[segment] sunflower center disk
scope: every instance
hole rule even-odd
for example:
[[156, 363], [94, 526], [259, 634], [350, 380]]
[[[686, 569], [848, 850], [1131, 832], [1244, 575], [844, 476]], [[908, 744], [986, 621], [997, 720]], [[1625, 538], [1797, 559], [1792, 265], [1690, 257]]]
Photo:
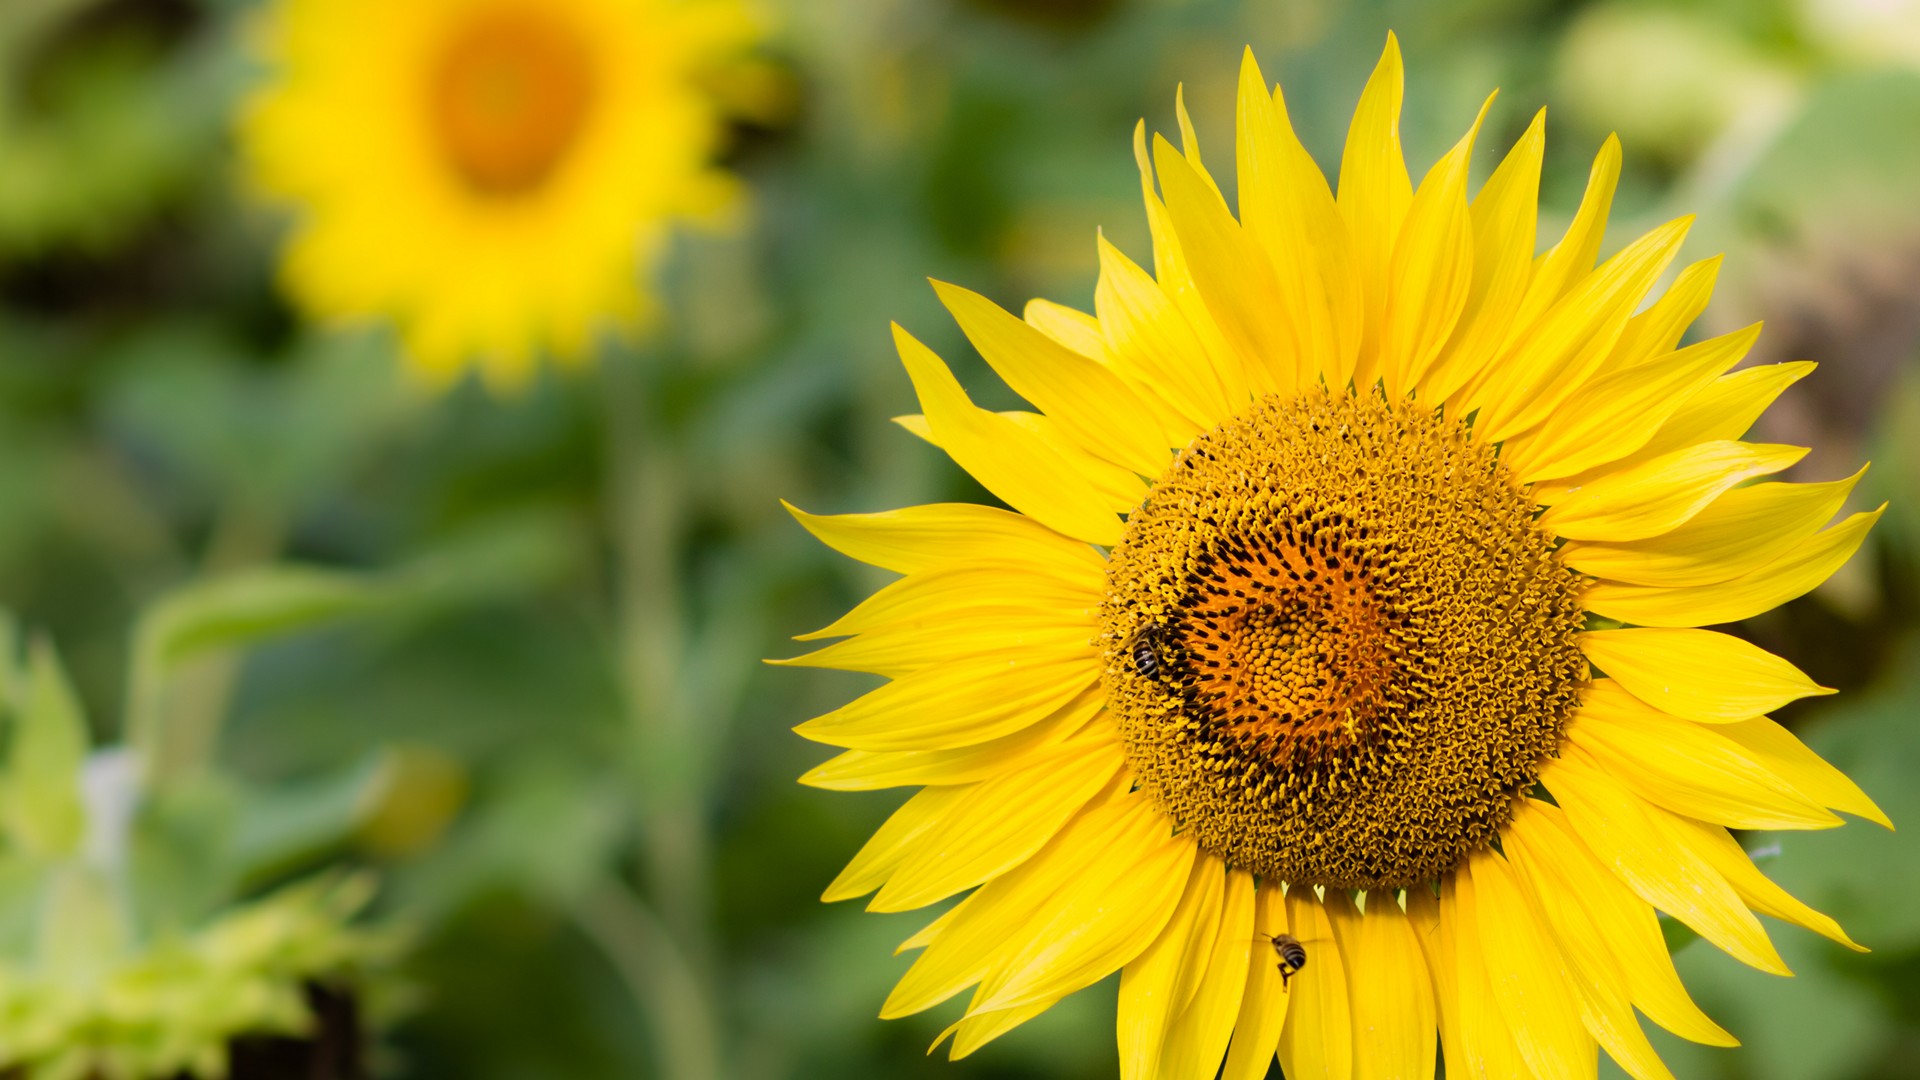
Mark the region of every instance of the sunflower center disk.
[[431, 121], [452, 170], [477, 194], [493, 197], [520, 196], [539, 189], [565, 158], [586, 123], [596, 90], [588, 47], [575, 30], [538, 7], [493, 9], [475, 18], [451, 38], [442, 55], [432, 84]]
[[1105, 681], [1137, 779], [1202, 846], [1232, 864], [1278, 880], [1340, 888], [1402, 887], [1433, 879], [1491, 840], [1559, 740], [1588, 670], [1574, 637], [1583, 624], [1577, 575], [1559, 563], [1551, 539], [1533, 525], [1534, 507], [1486, 447], [1469, 441], [1465, 427], [1413, 406], [1316, 390], [1292, 401], [1271, 398], [1195, 441], [1156, 485], [1111, 556], [1102, 630], [1108, 651]]

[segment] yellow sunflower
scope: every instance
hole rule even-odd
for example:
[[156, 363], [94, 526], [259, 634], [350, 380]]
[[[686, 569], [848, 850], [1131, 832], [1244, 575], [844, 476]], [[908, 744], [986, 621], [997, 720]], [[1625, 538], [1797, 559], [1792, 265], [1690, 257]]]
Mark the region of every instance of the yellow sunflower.
[[910, 1015], [973, 988], [950, 1051], [958, 1058], [1118, 969], [1121, 1076], [1263, 1078], [1275, 1054], [1289, 1079], [1433, 1076], [1438, 1044], [1451, 1077], [1594, 1077], [1602, 1046], [1634, 1077], [1667, 1077], [1634, 1012], [1692, 1041], [1734, 1044], [1681, 988], [1656, 918], [1662, 910], [1757, 969], [1787, 972], [1755, 913], [1786, 919], [1852, 947], [1839, 927], [1762, 876], [1726, 829], [1831, 828], [1837, 810], [1888, 823], [1860, 789], [1763, 714], [1821, 689], [1788, 663], [1711, 626], [1747, 618], [1810, 590], [1851, 556], [1880, 511], [1832, 520], [1856, 481], [1746, 483], [1791, 466], [1804, 451], [1740, 438], [1808, 363], [1734, 370], [1758, 328], [1677, 347], [1709, 295], [1718, 260], [1696, 263], [1640, 310], [1682, 243], [1688, 220], [1662, 225], [1595, 266], [1621, 158], [1609, 139], [1566, 236], [1535, 257], [1540, 117], [1470, 199], [1471, 131], [1413, 187], [1398, 144], [1401, 60], [1391, 38], [1353, 117], [1336, 191], [1328, 187], [1249, 54], [1239, 83], [1236, 216], [1204, 164], [1182, 110], [1183, 149], [1135, 133], [1154, 250], [1151, 273], [1103, 241], [1094, 315], [1035, 300], [1021, 319], [956, 286], [939, 294], [985, 360], [1038, 411], [997, 413], [973, 406], [942, 360], [898, 328], [894, 336], [925, 413], [904, 420], [1014, 509], [952, 504], [799, 520], [833, 548], [904, 576], [810, 638], [848, 638], [789, 663], [877, 673], [891, 682], [797, 730], [846, 751], [803, 778], [833, 790], [920, 786], [826, 891], [829, 901], [878, 891], [872, 909], [906, 911], [972, 891], [902, 946], [922, 951], [881, 1012]]
[[279, 0], [266, 11], [258, 37], [270, 76], [242, 117], [241, 134], [253, 178], [265, 193], [292, 206], [297, 222], [284, 259], [284, 283], [306, 310], [325, 320], [389, 319], [398, 325], [414, 369], [441, 382], [476, 364], [496, 386], [523, 382], [541, 354], [578, 361], [602, 328], [630, 331], [649, 313], [645, 278], [676, 218], [712, 218], [734, 202], [736, 185], [710, 161], [721, 127], [721, 106], [699, 81], [737, 56], [756, 32], [743, 0]]

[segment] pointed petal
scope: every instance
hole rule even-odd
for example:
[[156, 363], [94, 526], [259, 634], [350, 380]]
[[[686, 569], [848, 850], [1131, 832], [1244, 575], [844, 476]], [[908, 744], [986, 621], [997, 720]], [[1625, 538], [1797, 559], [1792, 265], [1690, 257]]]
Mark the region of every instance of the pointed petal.
[[1101, 270], [1094, 298], [1108, 349], [1181, 413], [1198, 433], [1227, 419], [1234, 412], [1224, 383], [1217, 377], [1215, 361], [1180, 309], [1153, 278], [1102, 237], [1098, 242]]
[[1040, 410], [1081, 448], [1111, 463], [1143, 475], [1156, 475], [1167, 467], [1169, 439], [1143, 401], [1110, 369], [1061, 345], [977, 293], [936, 280], [935, 291], [968, 338], [1009, 387]]
[[[984, 780], [1018, 767], [1087, 727], [1105, 704], [1105, 691], [1095, 684], [1043, 719], [1012, 734], [969, 746], [949, 749], [889, 751], [847, 750], [810, 770], [799, 779], [802, 784], [827, 790], [858, 791], [895, 787], [963, 784]], [[1105, 717], [1093, 727], [1108, 741], [1119, 738], [1110, 717]]]
[[1076, 739], [1024, 767], [967, 788], [965, 797], [945, 811], [936, 826], [919, 837], [868, 907], [872, 912], [912, 911], [988, 881], [1031, 857], [1107, 785], [1125, 763], [1118, 746], [1102, 737]]
[[1790, 663], [1749, 643], [1726, 634], [1696, 629], [1633, 628], [1585, 632], [1579, 637], [1582, 650], [1595, 665], [1643, 702], [1673, 715], [1706, 723], [1727, 723], [1746, 720], [1803, 697], [1835, 692], [1814, 683]]
[[859, 561], [904, 574], [953, 564], [998, 559], [1056, 568], [1063, 577], [1103, 583], [1106, 561], [1084, 542], [1067, 537], [1028, 517], [1001, 509], [973, 504], [930, 504], [868, 514], [812, 515], [783, 502], [783, 506], [809, 531], [827, 545]]
[[895, 340], [935, 439], [953, 460], [1001, 499], [1056, 531], [1093, 543], [1112, 546], [1120, 541], [1121, 527], [1115, 512], [1129, 507], [1112, 505], [1092, 491], [1075, 467], [1033, 433], [995, 413], [974, 406], [942, 360], [896, 325]]
[[881, 825], [822, 894], [822, 901], [834, 902], [867, 894], [881, 886], [912, 852], [913, 846], [937, 826], [952, 809], [961, 804], [973, 786], [924, 789], [911, 797]]
[[1813, 909], [1767, 878], [1725, 828], [1676, 815], [1669, 815], [1662, 821], [1675, 837], [1719, 871], [1746, 903], [1756, 911], [1799, 925], [1857, 952], [1869, 951], [1851, 939], [1834, 919]]
[[1738, 1041], [1699, 1010], [1679, 980], [1653, 908], [1634, 894], [1593, 853], [1568, 822], [1562, 808], [1541, 800], [1523, 799], [1502, 839], [1503, 845], [1540, 896], [1569, 956], [1601, 986], [1623, 986], [1630, 1000], [1658, 1024], [1682, 1037], [1709, 1045], [1734, 1046]]
[[1875, 510], [1852, 515], [1834, 527], [1807, 538], [1785, 554], [1741, 576], [1716, 584], [1671, 588], [1601, 582], [1588, 589], [1581, 599], [1585, 608], [1600, 616], [1651, 627], [1686, 627], [1724, 624], [1750, 618], [1806, 594], [1828, 579], [1853, 556], [1886, 508], [1884, 503]]
[[[1364, 90], [1350, 124], [1339, 173], [1338, 208], [1347, 225], [1364, 308], [1361, 348], [1356, 370], [1359, 386], [1370, 386], [1378, 371], [1376, 360], [1380, 347], [1379, 330], [1384, 323], [1388, 268], [1412, 197], [1412, 186], [1402, 150], [1398, 125], [1404, 91], [1402, 60], [1397, 38], [1389, 31], [1385, 49]], [[1329, 378], [1329, 385], [1340, 386], [1346, 381]]]
[[1493, 99], [1489, 97], [1466, 135], [1426, 175], [1413, 197], [1389, 265], [1388, 288], [1378, 365], [1389, 399], [1397, 400], [1424, 377], [1454, 331], [1472, 289], [1474, 251], [1471, 218], [1466, 192], [1473, 144]]
[[1789, 973], [1760, 924], [1721, 873], [1699, 855], [1675, 840], [1660, 820], [1668, 813], [1643, 801], [1617, 782], [1578, 748], [1564, 747], [1562, 757], [1550, 761], [1539, 777], [1562, 807], [1573, 829], [1602, 862], [1642, 899], [1675, 917], [1732, 956], [1756, 968], [1776, 974]]
[[1690, 395], [1707, 386], [1746, 355], [1760, 332], [1759, 324], [1650, 360], [1638, 366], [1595, 379], [1577, 391], [1551, 420], [1509, 440], [1501, 447], [1501, 460], [1524, 482], [1570, 475], [1619, 459], [1644, 446]]
[[1720, 726], [1716, 730], [1740, 744], [1757, 759], [1811, 798], [1832, 809], [1867, 819], [1891, 830], [1892, 821], [1850, 777], [1823, 759], [1783, 727], [1765, 716]]
[[1798, 447], [1718, 441], [1676, 451], [1631, 469], [1606, 475], [1559, 500], [1540, 517], [1540, 523], [1564, 538], [1625, 542], [1657, 536], [1681, 526], [1723, 493], [1746, 479], [1783, 470], [1803, 458], [1807, 450]]
[[845, 748], [880, 751], [948, 749], [979, 744], [1012, 734], [1047, 718], [1099, 679], [1099, 658], [1090, 648], [1083, 658], [1032, 663], [1020, 658], [984, 657], [903, 676], [831, 712], [801, 724], [793, 730], [807, 739]]
[[1659, 300], [1631, 320], [1603, 366], [1604, 372], [1626, 370], [1673, 350], [1708, 303], [1724, 256], [1717, 255], [1687, 266]]
[[1565, 738], [1591, 755], [1599, 764], [1643, 799], [1682, 815], [1745, 829], [1816, 829], [1840, 826], [1839, 820], [1714, 727], [1683, 720], [1648, 706], [1622, 689], [1613, 679], [1595, 681], [1583, 694], [1580, 708], [1567, 728]]
[[1567, 564], [1593, 577], [1643, 586], [1679, 587], [1711, 584], [1735, 578], [1779, 558], [1810, 537], [1841, 508], [1866, 467], [1847, 479], [1820, 483], [1765, 483], [1729, 490], [1683, 526], [1650, 540], [1621, 543], [1570, 541], [1560, 549]]
[[1538, 913], [1502, 855], [1484, 848], [1471, 856], [1459, 880], [1471, 883], [1479, 920], [1480, 940], [1495, 999], [1522, 1057], [1540, 1080], [1588, 1080], [1595, 1075], [1597, 1052], [1594, 1040], [1583, 1025], [1574, 996], [1561, 971], [1565, 962]]

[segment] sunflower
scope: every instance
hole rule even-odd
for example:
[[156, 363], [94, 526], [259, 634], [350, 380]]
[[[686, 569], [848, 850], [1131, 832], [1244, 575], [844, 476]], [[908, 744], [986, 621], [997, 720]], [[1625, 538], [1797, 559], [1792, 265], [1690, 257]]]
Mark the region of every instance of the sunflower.
[[1601, 1046], [1633, 1077], [1669, 1077], [1634, 1014], [1703, 1044], [1735, 1044], [1680, 986], [1656, 914], [1662, 911], [1754, 968], [1787, 973], [1756, 913], [1782, 918], [1855, 948], [1841, 928], [1763, 877], [1727, 830], [1836, 827], [1836, 810], [1888, 824], [1860, 789], [1763, 714], [1822, 689], [1788, 663], [1712, 626], [1751, 617], [1812, 589], [1852, 555], [1880, 511], [1833, 520], [1856, 481], [1747, 483], [1793, 466], [1802, 449], [1740, 441], [1754, 419], [1811, 364], [1735, 368], [1758, 328], [1679, 346], [1709, 296], [1718, 260], [1695, 263], [1641, 309], [1679, 249], [1689, 221], [1661, 225], [1595, 266], [1621, 156], [1609, 139], [1565, 237], [1535, 258], [1543, 121], [1536, 119], [1471, 199], [1468, 162], [1479, 123], [1413, 186], [1398, 143], [1401, 60], [1391, 38], [1354, 115], [1335, 190], [1328, 187], [1249, 54], [1238, 86], [1237, 215], [1229, 210], [1180, 111], [1183, 148], [1135, 134], [1154, 255], [1151, 273], [1102, 240], [1094, 315], [1036, 300], [1017, 318], [964, 288], [937, 286], [967, 338], [1035, 412], [976, 408], [941, 359], [896, 326], [895, 340], [925, 412], [902, 419], [1013, 509], [953, 504], [798, 520], [843, 554], [904, 575], [810, 638], [846, 638], [788, 663], [875, 673], [892, 681], [797, 730], [846, 751], [803, 777], [831, 790], [920, 786], [826, 890], [829, 901], [876, 892], [871, 909], [908, 911], [972, 890], [903, 945], [920, 954], [884, 1004], [884, 1018], [920, 1012], [972, 987], [965, 1015], [942, 1035], [958, 1058], [1117, 970], [1121, 1076], [1262, 1078], [1276, 1054], [1288, 1078], [1431, 1077], [1443, 1051], [1449, 1076], [1592, 1078]]
[[252, 177], [263, 192], [294, 207], [296, 222], [283, 264], [285, 286], [308, 312], [325, 320], [388, 319], [399, 325], [413, 369], [443, 383], [474, 364], [497, 386], [524, 381], [540, 354], [578, 361], [604, 326], [631, 332], [650, 311], [644, 278], [677, 218], [713, 218], [734, 203], [736, 184], [709, 162], [721, 130], [722, 106], [700, 81], [731, 62], [754, 35], [756, 26], [739, 0], [277, 0], [259, 26], [260, 51], [272, 73], [240, 119]]

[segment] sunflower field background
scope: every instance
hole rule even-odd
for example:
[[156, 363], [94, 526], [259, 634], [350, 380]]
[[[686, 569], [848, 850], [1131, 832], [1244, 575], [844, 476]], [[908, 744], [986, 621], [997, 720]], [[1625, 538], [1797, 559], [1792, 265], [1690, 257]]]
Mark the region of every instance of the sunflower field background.
[[[1147, 243], [1129, 140], [1135, 119], [1171, 131], [1177, 82], [1208, 145], [1229, 146], [1236, 66], [1246, 44], [1282, 80], [1300, 137], [1330, 171], [1364, 77], [1393, 29], [1409, 61], [1403, 137], [1416, 176], [1443, 152], [1496, 84], [1487, 144], [1507, 145], [1548, 105], [1543, 234], [1572, 214], [1594, 149], [1617, 130], [1626, 158], [1606, 253], [1656, 221], [1699, 210], [1688, 258], [1727, 253], [1718, 294], [1695, 336], [1767, 321], [1751, 363], [1811, 358], [1821, 366], [1764, 419], [1760, 438], [1818, 448], [1792, 475], [1825, 480], [1872, 460], [1852, 507], [1892, 504], [1859, 558], [1815, 593], [1735, 629], [1840, 691], [1776, 715], [1868, 791], [1903, 829], [1744, 837], [1766, 871], [1874, 950], [1862, 958], [1794, 929], [1777, 936], [1797, 979], [1758, 977], [1676, 935], [1677, 963], [1702, 1005], [1746, 1044], [1724, 1052], [1654, 1036], [1678, 1076], [1771, 1080], [1886, 1080], [1920, 1076], [1920, 198], [1920, 3], [1881, 0], [761, 0], [731, 62], [697, 74], [718, 121], [711, 153], [728, 180], [635, 260], [639, 329], [518, 372], [419, 376], [387, 321], [309, 317], [282, 264], [293, 210], [248, 169], [241, 118], [262, 80], [262, 6], [237, 0], [7, 0], [0, 4], [0, 813], [0, 1076], [170, 1076], [231, 1066], [234, 1077], [1112, 1077], [1113, 994], [1080, 994], [959, 1064], [925, 1050], [952, 1016], [873, 1019], [907, 962], [890, 954], [923, 920], [819, 903], [819, 893], [901, 796], [832, 794], [793, 783], [826, 755], [789, 729], [872, 685], [859, 675], [765, 667], [882, 581], [809, 540], [780, 504], [837, 513], [990, 496], [890, 419], [916, 409], [887, 337], [895, 319], [950, 359], [977, 401], [1012, 407], [938, 306], [926, 277], [966, 284], [1010, 308], [1041, 294], [1089, 306], [1095, 230], [1138, 257]], [[345, 2], [347, 41], [378, 43], [393, 12]], [[527, 248], [529, 279], [560, 280], [574, 250]], [[392, 159], [329, 158], [382, 192]], [[415, 264], [464, 258], [393, 234]], [[80, 1054], [88, 1038], [134, 1048], [108, 1062]], [[119, 978], [110, 1008], [88, 988]]]

